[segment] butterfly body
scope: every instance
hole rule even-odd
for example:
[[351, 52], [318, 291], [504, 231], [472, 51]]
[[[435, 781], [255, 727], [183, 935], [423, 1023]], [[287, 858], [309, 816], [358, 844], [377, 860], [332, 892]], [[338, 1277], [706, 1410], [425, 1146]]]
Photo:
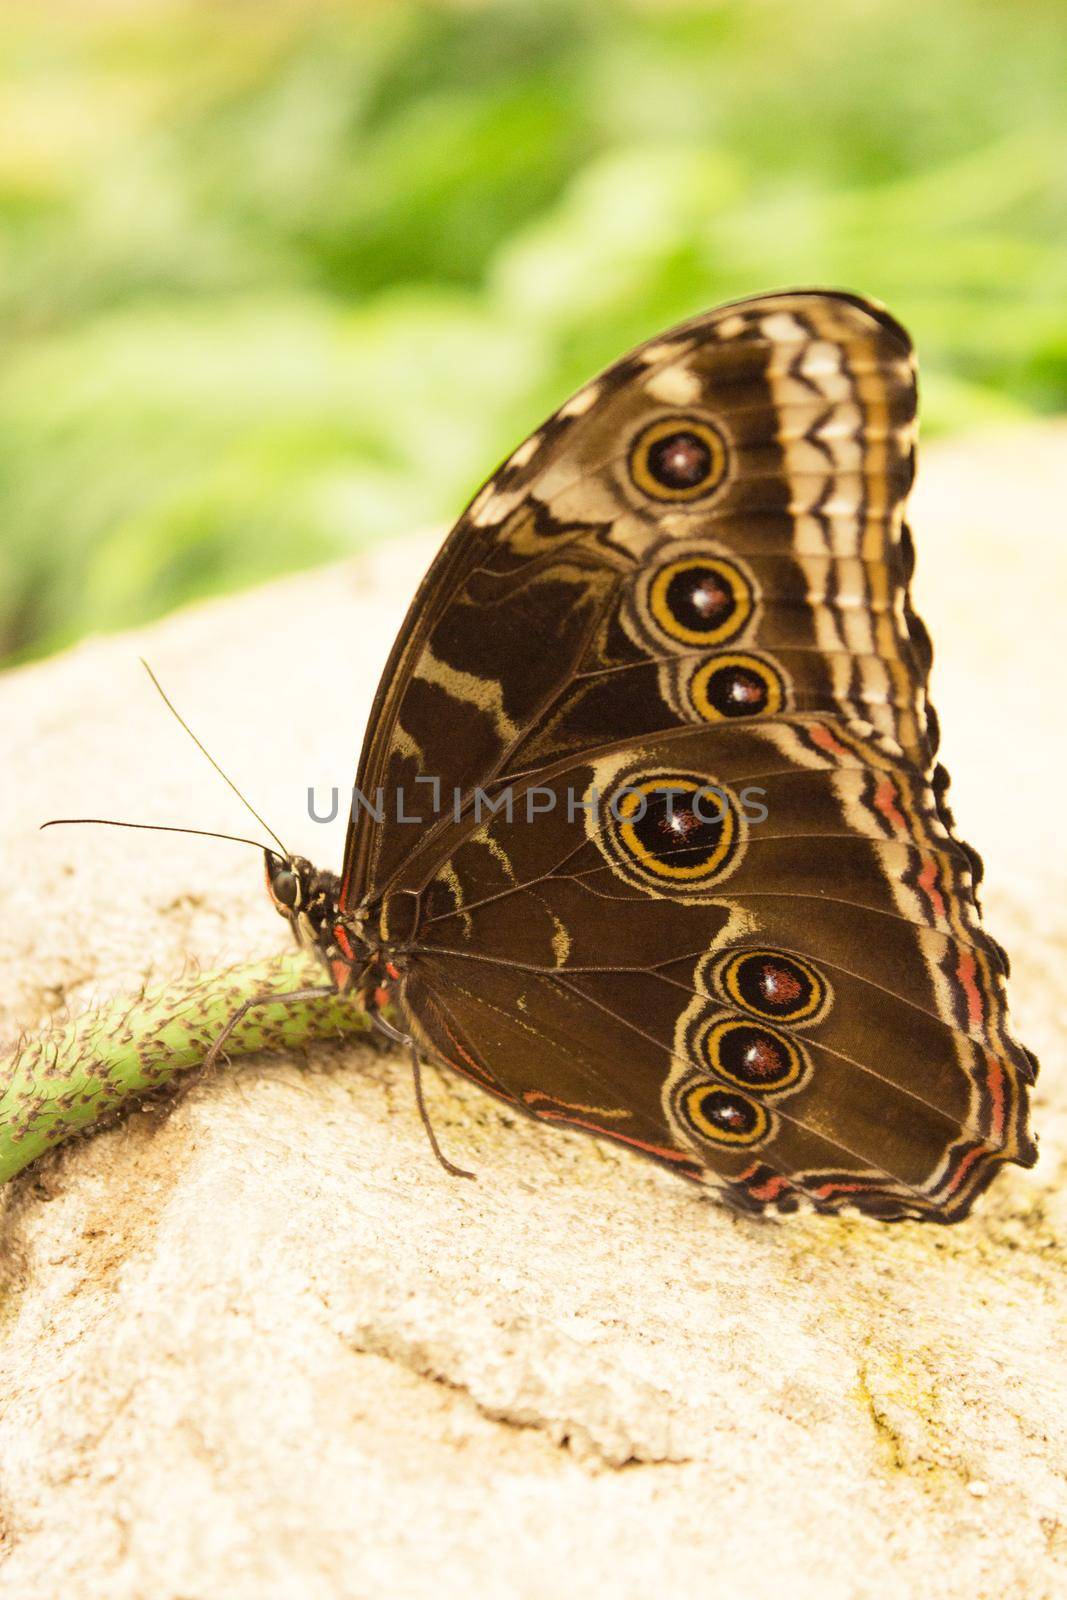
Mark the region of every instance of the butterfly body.
[[571, 399], [501, 467], [464, 513], [420, 589], [380, 685], [356, 781], [359, 795], [340, 879], [267, 857], [274, 902], [322, 957], [333, 981], [373, 1010], [394, 1004], [420, 1049], [541, 1119], [578, 1127], [636, 1148], [752, 1210], [856, 1207], [881, 1217], [959, 1218], [1004, 1160], [1033, 1161], [1026, 1100], [1035, 1064], [1007, 1031], [1003, 954], [979, 925], [973, 853], [953, 838], [926, 689], [931, 647], [907, 597], [913, 557], [902, 508], [914, 471], [915, 371], [907, 336], [881, 309], [850, 296], [800, 291], [749, 300], [697, 319], [639, 349]]

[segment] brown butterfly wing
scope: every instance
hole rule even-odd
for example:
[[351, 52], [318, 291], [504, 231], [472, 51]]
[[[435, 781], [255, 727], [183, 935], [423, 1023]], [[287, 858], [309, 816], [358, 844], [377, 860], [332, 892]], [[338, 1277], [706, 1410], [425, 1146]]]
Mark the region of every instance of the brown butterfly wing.
[[[810, 716], [679, 731], [536, 776], [536, 827], [524, 822], [526, 786], [516, 786], [511, 815], [453, 828], [448, 858], [427, 881], [417, 869], [402, 872], [397, 888], [420, 891], [422, 911], [416, 954], [403, 993], [425, 1043], [452, 1064], [532, 1112], [628, 1143], [685, 1171], [718, 1176], [748, 1205], [794, 1205], [801, 1194], [825, 1210], [851, 1203], [882, 1216], [959, 1217], [1005, 1159], [1030, 1163], [1035, 1153], [1025, 1123], [1032, 1061], [1006, 1030], [1002, 953], [981, 929], [972, 901], [970, 859], [943, 828], [930, 789], [887, 740]], [[732, 828], [666, 831], [652, 818], [635, 827], [619, 821], [612, 795], [669, 781], [714, 786]], [[567, 816], [571, 796], [599, 803], [577, 826]]]
[[[930, 650], [905, 601], [911, 558], [902, 507], [913, 473], [915, 367], [906, 334], [885, 313], [851, 297], [811, 292], [768, 296], [716, 311], [639, 348], [573, 397], [501, 467], [460, 518], [417, 594], [380, 685], [357, 778], [361, 793], [384, 804], [384, 826], [363, 811], [347, 840], [343, 878], [345, 904], [352, 906], [381, 891], [412, 847], [412, 829], [395, 823], [397, 794], [418, 795], [417, 777], [438, 776], [451, 795], [588, 745], [686, 721], [706, 721], [740, 692], [773, 709], [847, 708], [889, 733], [924, 767], [932, 751], [923, 695]], [[708, 487], [663, 488], [646, 469], [659, 432], [677, 422], [706, 432], [718, 454]], [[689, 628], [665, 614], [661, 595], [704, 554], [710, 615]], [[723, 663], [717, 675], [703, 668], [713, 652]]]
[[[977, 926], [970, 854], [948, 835], [945, 809], [926, 785], [936, 740], [924, 696], [930, 649], [907, 601], [911, 545], [901, 519], [913, 461], [914, 367], [904, 334], [886, 315], [849, 297], [796, 293], [729, 306], [644, 347], [576, 396], [497, 473], [459, 522], [418, 596], [383, 684], [357, 781], [387, 809], [433, 775], [444, 788], [443, 815], [425, 827], [360, 822], [346, 850], [345, 904], [372, 912], [400, 949], [403, 1004], [424, 1047], [539, 1117], [572, 1123], [642, 1149], [693, 1177], [716, 1177], [747, 1207], [854, 1204], [880, 1215], [962, 1216], [1001, 1161], [1034, 1159], [1025, 1119], [1032, 1060], [1007, 1034], [1001, 953]], [[662, 810], [659, 779], [726, 786], [725, 842], [685, 809], [679, 831]], [[593, 791], [631, 777], [652, 797], [652, 822], [597, 811]], [[533, 818], [477, 820], [483, 799], [521, 807], [530, 786], [557, 804]], [[766, 820], [747, 821], [745, 790], [765, 788]]]

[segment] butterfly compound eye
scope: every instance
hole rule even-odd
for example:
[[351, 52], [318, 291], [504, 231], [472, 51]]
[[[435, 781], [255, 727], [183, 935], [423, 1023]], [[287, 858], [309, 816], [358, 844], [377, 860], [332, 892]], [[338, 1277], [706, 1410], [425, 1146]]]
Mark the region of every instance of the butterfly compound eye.
[[717, 488], [726, 475], [727, 457], [723, 439], [712, 426], [699, 419], [685, 416], [663, 418], [642, 430], [632, 443], [629, 459], [631, 477], [639, 490], [657, 500], [682, 502], [701, 498]]
[[298, 908], [301, 896], [301, 888], [299, 876], [280, 858], [268, 856], [267, 865], [267, 880], [269, 892], [276, 907], [283, 912], [291, 912]]

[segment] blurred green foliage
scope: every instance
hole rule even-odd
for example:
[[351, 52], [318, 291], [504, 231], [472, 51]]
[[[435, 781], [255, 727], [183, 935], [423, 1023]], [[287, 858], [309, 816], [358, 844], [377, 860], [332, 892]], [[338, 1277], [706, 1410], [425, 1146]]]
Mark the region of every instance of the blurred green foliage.
[[10, 659], [49, 650], [90, 630], [130, 625], [190, 598], [263, 578], [451, 515], [507, 449], [573, 388], [630, 344], [717, 300], [795, 282], [846, 286], [884, 298], [919, 339], [928, 432], [1067, 404], [1067, 161], [1067, 11], [1059, 0], [1016, 7], [984, 0], [768, 0], [723, 4], [497, 0], [464, 4], [307, 0], [5, 0], [0, 25], [0, 652]]

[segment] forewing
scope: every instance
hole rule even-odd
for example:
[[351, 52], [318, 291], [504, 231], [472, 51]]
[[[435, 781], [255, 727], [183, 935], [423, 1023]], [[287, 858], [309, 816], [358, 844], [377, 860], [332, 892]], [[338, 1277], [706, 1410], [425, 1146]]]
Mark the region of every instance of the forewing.
[[[918, 766], [928, 767], [934, 744], [924, 697], [930, 649], [906, 602], [912, 557], [902, 507], [913, 474], [915, 367], [906, 334], [883, 311], [850, 296], [797, 291], [748, 301], [703, 316], [642, 347], [581, 390], [514, 452], [463, 513], [416, 597], [379, 689], [356, 783], [368, 803], [348, 833], [342, 903], [351, 908], [380, 894], [417, 841], [399, 815], [425, 815], [436, 779], [445, 813], [461, 798], [576, 751], [678, 725], [834, 708], [894, 735]], [[434, 831], [423, 828], [417, 842], [432, 851]]]

